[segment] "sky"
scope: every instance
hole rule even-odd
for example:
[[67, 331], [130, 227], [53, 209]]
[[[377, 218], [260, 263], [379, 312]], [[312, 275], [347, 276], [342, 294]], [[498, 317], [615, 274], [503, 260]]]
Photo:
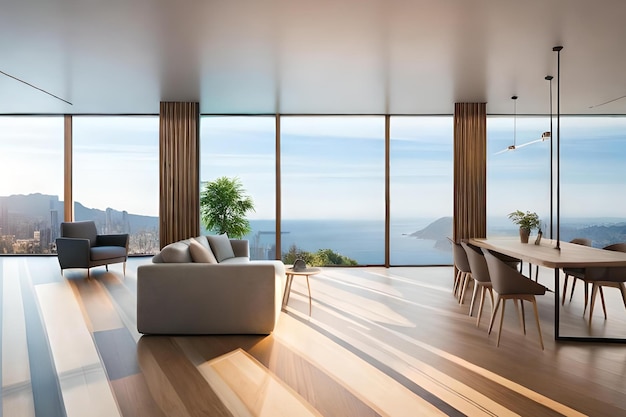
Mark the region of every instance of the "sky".
[[[281, 127], [282, 216], [286, 219], [384, 219], [384, 116], [308, 117], [282, 116]], [[74, 116], [74, 199], [90, 208], [125, 210], [133, 214], [158, 216], [158, 117], [110, 117]], [[561, 117], [561, 217], [624, 217], [626, 186], [623, 165], [626, 160], [626, 117]], [[392, 116], [390, 156], [392, 218], [435, 218], [452, 215], [452, 117], [412, 117]], [[540, 138], [542, 132], [550, 129], [548, 117], [518, 117], [514, 128], [513, 117], [489, 117], [487, 123], [488, 151], [488, 216], [504, 219], [508, 213], [517, 209], [535, 211], [544, 219], [549, 215], [550, 185], [550, 145], [555, 146], [556, 138], [513, 151], [495, 154], [515, 141], [519, 144]], [[238, 176], [255, 203], [256, 209], [249, 219], [272, 219], [275, 215], [275, 121], [273, 117], [206, 117], [201, 120], [201, 181], [207, 181], [222, 176]], [[6, 117], [2, 116], [0, 122], [0, 195], [39, 193], [63, 196], [63, 117]]]

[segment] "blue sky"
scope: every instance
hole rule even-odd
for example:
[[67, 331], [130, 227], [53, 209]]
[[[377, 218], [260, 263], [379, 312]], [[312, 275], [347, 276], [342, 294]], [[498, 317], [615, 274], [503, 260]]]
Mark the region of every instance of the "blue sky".
[[[281, 124], [282, 135], [283, 217], [287, 219], [308, 218], [334, 218], [357, 219], [380, 218], [384, 216], [384, 118], [380, 116], [346, 117], [284, 117]], [[88, 207], [103, 209], [109, 207], [137, 214], [158, 216], [158, 117], [87, 117], [75, 116], [74, 121], [74, 198]], [[623, 167], [626, 156], [626, 118], [612, 117], [561, 118], [561, 204], [563, 217], [605, 216], [622, 217], [626, 184]], [[391, 170], [392, 218], [436, 217], [452, 215], [452, 117], [405, 117], [392, 117]], [[210, 180], [223, 175], [239, 177], [257, 205], [252, 219], [274, 218], [275, 169], [274, 142], [275, 121], [273, 117], [202, 117], [201, 180]], [[0, 117], [0, 195], [38, 192], [63, 196], [63, 117]], [[499, 218], [516, 209], [536, 211], [547, 218], [549, 206], [550, 142], [539, 143], [511, 152], [494, 155], [513, 142], [513, 117], [488, 117], [488, 215]], [[517, 144], [539, 138], [542, 132], [549, 129], [548, 117], [517, 117]]]

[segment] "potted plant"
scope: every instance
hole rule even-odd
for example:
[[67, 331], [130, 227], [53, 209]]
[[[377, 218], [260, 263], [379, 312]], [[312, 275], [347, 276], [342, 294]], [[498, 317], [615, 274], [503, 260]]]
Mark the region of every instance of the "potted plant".
[[226, 234], [231, 238], [241, 239], [252, 230], [246, 216], [247, 212], [254, 211], [254, 204], [252, 198], [247, 195], [243, 187], [239, 178], [220, 177], [213, 181], [206, 183], [200, 197], [200, 205], [201, 219], [206, 229], [219, 234]]
[[539, 227], [540, 225], [540, 221], [538, 215], [534, 212], [527, 211], [526, 213], [519, 210], [513, 212], [508, 214], [509, 219], [519, 226], [520, 239], [522, 243], [528, 243], [528, 239], [531, 231]]

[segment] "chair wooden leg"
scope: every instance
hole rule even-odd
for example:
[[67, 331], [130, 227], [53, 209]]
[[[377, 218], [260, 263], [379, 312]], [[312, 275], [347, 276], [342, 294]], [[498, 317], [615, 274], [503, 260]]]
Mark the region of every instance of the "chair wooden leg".
[[[470, 304], [469, 312], [469, 316], [472, 316], [473, 312], [474, 302], [475, 304], [476, 297], [478, 290], [479, 284], [478, 286], [477, 282], [474, 282], [474, 286]], [[483, 287], [481, 286], [480, 286], [481, 288]]]
[[603, 311], [605, 320], [607, 319], [607, 315], [603, 290], [602, 286], [599, 286], [599, 290], [601, 298]]
[[105, 269], [108, 273], [109, 270], [108, 269], [108, 264], [105, 265]]
[[481, 286], [481, 292], [479, 306], [478, 310], [477, 317], [476, 327], [479, 327], [481, 317], [484, 304], [485, 294], [487, 287], [483, 286]]
[[596, 295], [597, 295], [598, 288], [597, 284], [593, 284], [592, 289], [591, 300], [590, 305], [589, 322], [589, 326], [591, 326], [591, 324]]
[[520, 298], [521, 312], [522, 326], [524, 335], [526, 335], [525, 322], [525, 317], [524, 300]]
[[621, 294], [623, 299], [624, 305], [626, 308], [626, 287], [625, 283], [621, 282], [623, 283], [619, 283], [619, 286]]
[[584, 304], [583, 317], [585, 313], [588, 305], [589, 294], [588, 285], [590, 285], [590, 283], [586, 282], [584, 282]]
[[[574, 279], [572, 283], [572, 287], [571, 289], [569, 301], [571, 302], [573, 298], [573, 294], [575, 289], [576, 283], [578, 279], [574, 277]], [[586, 284], [585, 285], [586, 287]]]
[[540, 324], [538, 313], [538, 310], [535, 298], [533, 296], [532, 301], [533, 307], [535, 315], [537, 327], [538, 329], [540, 343], [542, 350], [544, 350], [544, 346]]
[[125, 278], [126, 272], [126, 262], [124, 262], [123, 265], [123, 274]]
[[461, 306], [464, 302], [465, 292], [469, 284], [470, 278], [469, 274], [466, 274], [464, 278], [460, 296], [459, 299], [459, 304], [461, 304]]
[[567, 289], [569, 279], [569, 275], [566, 274], [564, 278], [563, 288], [562, 295], [562, 304], [563, 306], [565, 301]]
[[497, 340], [497, 345], [495, 346], [499, 347], [499, 344], [502, 332], [502, 328], [504, 317], [506, 301], [506, 299], [502, 299], [502, 305], [500, 322], [499, 327], [498, 335]]
[[492, 310], [492, 312], [488, 329], [488, 334], [490, 334], [492, 330], [493, 324], [495, 320], [495, 317], [501, 303], [502, 299], [498, 294], [496, 297], [496, 301], [495, 306]]
[[[514, 303], [518, 317], [519, 318], [521, 327], [524, 334], [526, 334], [525, 327], [524, 309], [523, 304], [523, 300], [514, 299]], [[521, 314], [520, 312], [520, 308], [518, 304], [518, 300], [520, 304], [521, 302]]]

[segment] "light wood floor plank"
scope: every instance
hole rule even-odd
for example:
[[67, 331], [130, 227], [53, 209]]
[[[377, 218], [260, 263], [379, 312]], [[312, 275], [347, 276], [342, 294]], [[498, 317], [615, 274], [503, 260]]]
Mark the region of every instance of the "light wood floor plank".
[[67, 282], [38, 285], [36, 291], [42, 314], [46, 326], [54, 361], [59, 377], [63, 397], [68, 416], [91, 416], [114, 417], [120, 414], [92, 338], [86, 326], [80, 308], [68, 283]]
[[19, 269], [16, 260], [2, 260], [3, 264], [2, 269], [2, 318], [1, 322], [2, 336], [2, 410], [4, 416], [22, 416], [27, 417], [35, 415], [29, 361], [26, 329], [22, 297], [19, 278]]
[[[221, 387], [217, 392], [220, 398], [232, 398], [232, 393], [241, 401], [254, 417], [288, 417], [292, 416], [311, 417], [322, 417], [319, 413], [296, 393], [284, 384], [253, 358], [242, 350], [238, 349], [232, 352], [200, 365], [199, 369], [205, 378], [210, 382], [213, 387], [219, 386]], [[240, 407], [235, 408], [240, 411]]]
[[276, 332], [275, 338], [303, 356], [334, 377], [345, 387], [380, 414], [384, 416], [402, 416], [411, 415], [432, 416], [443, 415], [442, 412], [363, 360], [353, 355], [340, 346], [317, 334], [312, 330], [285, 314], [279, 321]]

